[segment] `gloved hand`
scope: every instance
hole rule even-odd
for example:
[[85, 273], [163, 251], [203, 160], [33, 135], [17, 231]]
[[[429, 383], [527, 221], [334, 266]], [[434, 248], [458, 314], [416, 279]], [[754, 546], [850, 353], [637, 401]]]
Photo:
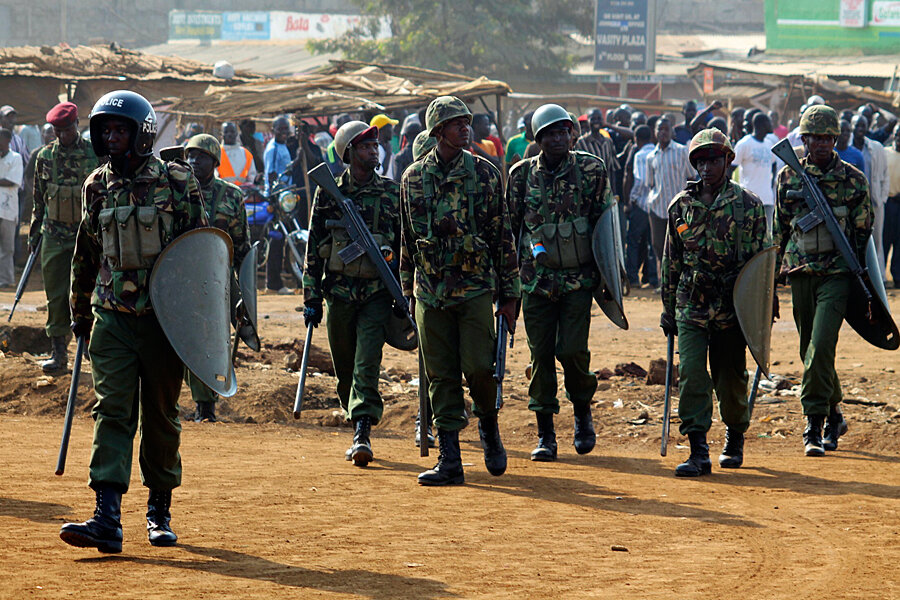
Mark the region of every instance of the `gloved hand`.
[[498, 307], [495, 313], [495, 316], [503, 315], [505, 317], [510, 334], [514, 334], [519, 311], [519, 299], [515, 298], [506, 300], [501, 298], [498, 302]]
[[91, 332], [92, 330], [93, 320], [77, 318], [71, 323], [70, 327], [76, 338], [83, 337], [86, 342], [89, 341]]
[[666, 336], [672, 335], [673, 336], [677, 336], [677, 326], [674, 317], [667, 311], [662, 311], [660, 321], [660, 326], [663, 330]]
[[303, 314], [304, 316], [304, 322], [307, 327], [311, 326], [316, 327], [321, 323], [323, 316], [322, 299], [311, 299], [305, 302], [305, 306]]
[[780, 318], [780, 310], [779, 299], [777, 293], [777, 287], [773, 294], [773, 314], [772, 318], [773, 322]]

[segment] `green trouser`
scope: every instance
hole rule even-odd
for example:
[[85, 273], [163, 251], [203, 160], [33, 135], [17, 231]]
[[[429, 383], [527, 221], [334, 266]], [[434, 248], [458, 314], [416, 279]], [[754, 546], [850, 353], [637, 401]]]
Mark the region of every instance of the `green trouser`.
[[[710, 429], [712, 420], [712, 393], [714, 388], [718, 400], [720, 417], [728, 428], [743, 433], [749, 428], [750, 413], [747, 395], [748, 375], [746, 368], [746, 343], [740, 328], [736, 326], [723, 330], [711, 331], [704, 327], [678, 321], [679, 379], [679, 404], [678, 413], [681, 420], [680, 431], [683, 435], [698, 432], [706, 432]], [[707, 369], [707, 357], [709, 362], [709, 373]]]
[[345, 416], [353, 421], [368, 415], [375, 425], [379, 422], [383, 413], [383, 403], [378, 388], [383, 347], [385, 342], [385, 328], [390, 316], [392, 300], [388, 292], [379, 292], [360, 303], [352, 303], [334, 298], [326, 300], [327, 312], [327, 330], [331, 355], [337, 381], [337, 392]]
[[185, 367], [183, 371], [184, 375], [183, 380], [190, 388], [192, 399], [198, 404], [202, 402], [213, 403], [218, 400], [218, 395]]
[[839, 332], [845, 316], [851, 281], [849, 274], [841, 274], [821, 276], [802, 274], [790, 276], [794, 319], [800, 338], [800, 356], [804, 365], [800, 398], [804, 415], [827, 416], [831, 408], [842, 401], [841, 387], [834, 365]]
[[71, 265], [76, 240], [67, 241], [45, 235], [41, 244], [41, 264], [42, 274], [47, 301], [47, 313], [46, 332], [49, 337], [66, 336], [70, 333], [70, 327], [71, 319], [69, 306]]
[[497, 414], [496, 397], [497, 386], [493, 376], [493, 368], [496, 339], [491, 294], [487, 292], [456, 305], [443, 308], [427, 306], [422, 302], [416, 301], [415, 313], [426, 372], [430, 383], [428, 391], [435, 425], [440, 429], [452, 431], [461, 429], [467, 425], [466, 407], [463, 395], [461, 375], [464, 375], [473, 401], [473, 412], [478, 419]]
[[139, 460], [143, 485], [155, 490], [171, 490], [181, 484], [180, 431], [177, 402], [181, 387], [183, 365], [167, 339], [154, 314], [138, 316], [94, 307], [95, 322], [89, 345], [94, 388], [97, 401], [91, 412], [95, 422], [90, 468], [90, 484], [93, 489], [106, 485], [126, 493], [130, 479], [134, 436], [139, 427], [141, 434]]
[[593, 296], [590, 291], [582, 289], [567, 293], [555, 300], [536, 294], [525, 294], [523, 300], [523, 314], [533, 371], [529, 389], [529, 409], [536, 412], [558, 414], [560, 409], [557, 393], [558, 389], [556, 363], [558, 359], [563, 369], [566, 395], [575, 407], [583, 407], [589, 404], [597, 388], [597, 377], [589, 370], [590, 358], [588, 343]]

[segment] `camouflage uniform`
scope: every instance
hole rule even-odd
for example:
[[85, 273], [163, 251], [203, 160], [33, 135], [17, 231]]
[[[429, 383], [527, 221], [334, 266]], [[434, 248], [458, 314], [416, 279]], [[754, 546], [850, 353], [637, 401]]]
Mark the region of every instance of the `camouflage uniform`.
[[[824, 416], [835, 410], [842, 398], [840, 383], [834, 367], [835, 351], [851, 288], [851, 277], [848, 265], [836, 247], [825, 252], [805, 251], [800, 246], [800, 232], [794, 223], [809, 212], [804, 199], [788, 197], [788, 191], [801, 189], [800, 178], [788, 167], [784, 167], [777, 176], [775, 237], [779, 245], [780, 277], [790, 279], [794, 319], [800, 336], [800, 355], [804, 365], [800, 399], [806, 416]], [[805, 157], [799, 161], [817, 183], [842, 225], [849, 241], [863, 264], [868, 240], [873, 230], [873, 211], [867, 182], [863, 174], [845, 163], [834, 152], [831, 162], [823, 171]], [[821, 223], [818, 233], [830, 236]]]
[[[662, 300], [666, 312], [674, 316], [678, 329], [679, 371], [679, 413], [681, 434], [709, 431], [712, 419], [712, 392], [714, 388], [722, 419], [729, 429], [742, 434], [748, 429], [750, 416], [747, 398], [746, 343], [734, 312], [732, 290], [740, 270], [749, 259], [770, 245], [763, 206], [758, 196], [727, 179], [712, 204], [707, 206], [700, 199], [702, 182], [692, 182], [672, 200], [668, 208], [668, 221], [661, 280]], [[707, 356], [710, 368], [707, 372]]]
[[523, 297], [523, 313], [533, 367], [529, 393], [531, 411], [558, 414], [556, 359], [560, 361], [564, 371], [566, 394], [577, 409], [588, 405], [597, 387], [597, 379], [589, 370], [590, 354], [588, 344], [592, 291], [600, 282], [600, 276], [590, 251], [581, 267], [554, 268], [535, 262], [531, 242], [536, 239], [536, 230], [546, 223], [572, 223], [580, 218], [584, 228], [583, 234], [589, 237], [599, 217], [614, 201], [609, 187], [605, 165], [598, 157], [582, 152], [570, 152], [553, 172], [546, 167], [544, 154], [518, 162], [511, 171], [507, 191], [507, 201], [512, 213], [512, 230], [519, 233], [519, 258]]
[[75, 246], [75, 238], [81, 218], [81, 188], [87, 176], [99, 166], [99, 162], [90, 144], [78, 135], [71, 147], [64, 147], [56, 140], [39, 150], [36, 159], [34, 183], [34, 205], [29, 240], [32, 247], [37, 244], [38, 238], [42, 234], [41, 265], [47, 302], [47, 315], [46, 332], [49, 337], [69, 336], [70, 319], [68, 299], [71, 262]]
[[109, 164], [100, 167], [88, 177], [83, 190], [84, 215], [78, 232], [72, 266], [71, 310], [74, 322], [94, 322], [90, 343], [91, 363], [97, 402], [92, 411], [95, 423], [90, 469], [90, 484], [95, 490], [107, 486], [124, 493], [129, 485], [134, 434], [139, 426], [141, 431], [140, 460], [142, 482], [151, 489], [170, 490], [181, 484], [181, 470], [179, 450], [180, 434], [177, 400], [180, 391], [183, 366], [159, 325], [150, 303], [149, 288], [150, 268], [119, 270], [110, 257], [111, 248], [104, 248], [103, 229], [117, 227], [117, 218], [101, 217], [102, 209], [116, 207], [157, 207], [157, 222], [161, 228], [159, 248], [148, 247], [147, 260], [155, 260], [154, 250], [160, 251], [181, 233], [208, 224], [198, 184], [188, 168], [176, 163], [165, 163], [150, 155], [132, 177], [125, 177], [115, 172]]
[[[328, 313], [327, 328], [339, 398], [346, 417], [354, 421], [368, 415], [376, 425], [383, 414], [383, 404], [378, 388], [382, 350], [385, 340], [385, 327], [391, 312], [391, 296], [378, 276], [362, 278], [328, 268], [341, 258], [329, 254], [337, 252], [342, 242], [334, 244], [335, 236], [344, 237], [344, 230], [329, 229], [328, 221], [341, 219], [343, 214], [336, 200], [319, 188], [315, 195], [303, 277], [304, 301], [325, 299]], [[355, 203], [366, 225], [374, 236], [381, 236], [382, 247], [388, 246], [395, 256], [399, 256], [400, 227], [398, 183], [373, 172], [369, 180], [361, 184], [356, 182], [348, 168], [337, 179], [339, 189]], [[368, 257], [359, 257], [359, 261], [369, 261]]]
[[496, 335], [492, 307], [494, 293], [504, 302], [521, 295], [513, 235], [504, 199], [499, 172], [487, 161], [462, 150], [448, 165], [441, 160], [436, 147], [405, 171], [401, 184], [401, 218], [402, 234], [400, 280], [405, 295], [416, 299], [416, 315], [435, 423], [439, 429], [453, 432], [467, 424], [460, 372], [465, 375], [474, 404], [474, 414], [479, 418], [496, 415], [495, 401], [496, 389], [492, 368]]

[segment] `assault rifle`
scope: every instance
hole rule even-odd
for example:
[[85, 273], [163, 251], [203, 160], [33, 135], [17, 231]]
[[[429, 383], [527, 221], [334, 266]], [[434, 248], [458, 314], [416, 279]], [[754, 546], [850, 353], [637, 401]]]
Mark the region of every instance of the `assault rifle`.
[[17, 306], [20, 301], [34, 266], [36, 258], [41, 249], [42, 241], [42, 235], [39, 235], [38, 240], [27, 261], [16, 290], [14, 302], [10, 311], [7, 321], [10, 322]]

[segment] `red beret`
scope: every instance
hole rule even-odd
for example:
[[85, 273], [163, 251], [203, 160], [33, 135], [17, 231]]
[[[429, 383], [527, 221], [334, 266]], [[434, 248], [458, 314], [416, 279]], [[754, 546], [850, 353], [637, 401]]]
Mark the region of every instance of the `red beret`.
[[46, 121], [55, 127], [62, 128], [67, 127], [75, 123], [78, 117], [77, 111], [77, 107], [74, 103], [68, 102], [62, 102], [57, 105], [46, 114]]
[[370, 127], [364, 130], [356, 136], [350, 141], [350, 145], [358, 144], [366, 141], [373, 140], [377, 140], [378, 134], [378, 128], [374, 126], [370, 126]]

